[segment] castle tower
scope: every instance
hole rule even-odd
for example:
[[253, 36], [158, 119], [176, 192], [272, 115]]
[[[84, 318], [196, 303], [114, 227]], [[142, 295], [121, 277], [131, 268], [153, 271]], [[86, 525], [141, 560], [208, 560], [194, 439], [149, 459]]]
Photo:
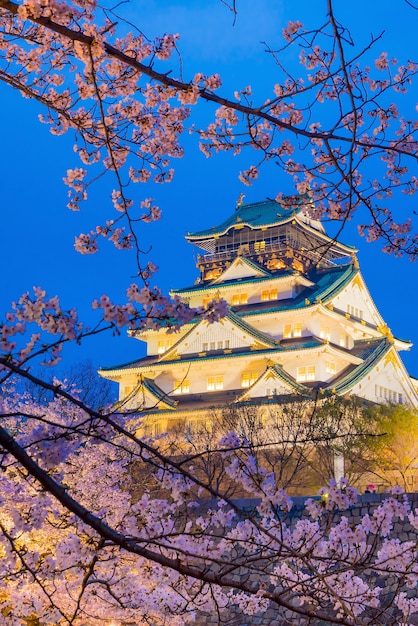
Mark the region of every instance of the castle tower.
[[373, 403], [402, 403], [414, 407], [418, 406], [418, 381], [409, 376], [398, 353], [411, 347], [411, 343], [394, 337], [379, 314], [360, 272], [354, 249], [328, 237], [321, 223], [311, 218], [301, 197], [286, 200], [282, 205], [273, 200], [244, 205], [239, 203], [231, 216], [216, 228], [187, 234], [187, 240], [201, 249], [198, 261], [200, 276], [195, 284], [172, 292], [193, 307], [204, 306], [214, 299], [223, 298], [228, 304], [229, 314], [216, 324], [197, 318], [172, 334], [163, 329], [134, 332], [135, 337], [147, 343], [147, 356], [132, 363], [99, 370], [102, 376], [119, 383], [119, 398], [125, 407], [144, 414], [144, 428], [149, 435], [156, 435], [180, 424], [192, 425], [205, 419], [211, 409], [236, 403], [269, 404], [291, 399], [354, 395]]

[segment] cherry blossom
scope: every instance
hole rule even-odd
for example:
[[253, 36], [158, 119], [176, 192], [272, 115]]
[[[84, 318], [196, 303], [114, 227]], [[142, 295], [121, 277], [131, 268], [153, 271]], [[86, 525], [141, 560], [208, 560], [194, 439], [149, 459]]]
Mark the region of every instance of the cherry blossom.
[[[414, 542], [401, 542], [390, 534], [396, 520], [408, 519], [417, 525], [418, 511], [413, 512], [401, 489], [396, 489], [357, 525], [350, 524], [343, 511], [356, 504], [357, 493], [344, 481], [331, 481], [319, 500], [307, 502], [307, 516], [292, 523], [292, 501], [283, 490], [274, 488], [274, 477], [265, 472], [262, 477], [252, 459], [242, 454], [241, 442], [235, 433], [227, 434], [217, 446], [217, 454], [224, 454], [229, 475], [259, 499], [257, 515], [240, 509], [226, 494], [216, 502], [214, 486], [193, 474], [192, 462], [179, 464], [132, 434], [128, 426], [129, 417], [108, 412], [97, 413], [75, 403], [73, 392], [55, 380], [55, 398], [41, 406], [9, 387], [2, 399], [2, 412], [6, 420], [0, 429], [0, 440], [4, 449], [0, 490], [2, 503], [0, 542], [3, 555], [3, 574], [0, 584], [0, 606], [10, 625], [35, 615], [46, 623], [65, 624], [100, 623], [111, 619], [143, 624], [152, 620], [157, 624], [193, 623], [197, 612], [213, 612], [233, 605], [246, 616], [259, 615], [271, 607], [297, 624], [305, 616], [329, 617], [336, 624], [367, 624], [376, 609], [395, 625], [418, 611], [417, 603], [405, 590], [415, 588], [418, 576]], [[392, 604], [381, 606], [386, 593], [380, 583], [395, 574], [406, 581], [391, 600], [400, 617], [393, 619]], [[132, 467], [146, 465], [151, 470], [145, 483], [137, 483]], [[247, 569], [249, 574], [237, 583], [233, 568]], [[200, 508], [205, 499], [195, 497], [196, 488], [206, 495], [211, 506]], [[5, 428], [17, 434], [13, 449]], [[32, 463], [38, 468], [31, 477]], [[372, 574], [378, 572], [379, 585]]]
[[[97, 333], [163, 328], [173, 333], [199, 315], [213, 323], [227, 315], [227, 303], [218, 299], [194, 310], [178, 297], [171, 299], [151, 283], [157, 267], [142, 254], [138, 226], [160, 219], [162, 210], [146, 193], [138, 198], [135, 185], [171, 182], [176, 160], [184, 155], [183, 134], [189, 129], [206, 157], [222, 151], [248, 154], [248, 164], [238, 175], [247, 186], [257, 180], [262, 164], [271, 160], [288, 176], [297, 193], [308, 196], [312, 217], [346, 220], [361, 206], [369, 213], [358, 229], [369, 241], [382, 240], [386, 252], [416, 258], [418, 241], [412, 220], [391, 210], [389, 202], [395, 194], [416, 194], [417, 121], [390, 100], [412, 87], [418, 68], [413, 61], [400, 61], [377, 49], [379, 34], [362, 49], [355, 48], [350, 33], [339, 22], [337, 7], [328, 0], [318, 28], [295, 18], [267, 54], [276, 73], [269, 94], [257, 102], [250, 86], [235, 91], [232, 99], [222, 92], [222, 77], [197, 71], [184, 80], [178, 54], [182, 40], [177, 33], [166, 33], [152, 40], [115, 22], [111, 7], [102, 7], [93, 0], [0, 0], [0, 54], [4, 65], [0, 78], [45, 108], [40, 118], [56, 136], [69, 133], [74, 140], [74, 161], [63, 169], [69, 208], [78, 211], [89, 198], [88, 189], [97, 179], [110, 179], [109, 202], [97, 227], [88, 226], [75, 240], [75, 249], [82, 254], [95, 254], [106, 239], [119, 250], [135, 250], [135, 278], [121, 303], [104, 294], [91, 294], [96, 324], [87, 328], [74, 308], [67, 307], [39, 286], [17, 298], [0, 323], [1, 426], [0, 545], [3, 566], [0, 581], [0, 622], [13, 626], [35, 618], [46, 624], [102, 624], [110, 620], [139, 624], [198, 624], [199, 612], [215, 614], [230, 606], [251, 617], [272, 608], [279, 621], [311, 624], [315, 619], [343, 624], [371, 624], [377, 615], [381, 623], [405, 624], [416, 618], [418, 603], [411, 593], [418, 581], [416, 543], [395, 537], [395, 524], [402, 521], [418, 529], [418, 513], [397, 488], [357, 524], [349, 524], [345, 512], [356, 505], [357, 493], [345, 480], [331, 482], [306, 503], [304, 517], [292, 520], [293, 502], [272, 473], [261, 467], [237, 433], [230, 433], [199, 454], [222, 461], [223, 481], [210, 481], [195, 470], [196, 456], [165, 454], [168, 438], [138, 439], [133, 415], [113, 406], [97, 412], [81, 402], [73, 388], [35, 376], [31, 364], [56, 365], [68, 342], [80, 342]], [[54, 399], [37, 404], [21, 389], [25, 379], [51, 392]], [[256, 502], [251, 512], [239, 507], [224, 485], [233, 486]], [[203, 102], [213, 108], [206, 127], [193, 126], [193, 110]], [[294, 76], [283, 64], [283, 54], [297, 51], [301, 72]], [[400, 582], [390, 597], [385, 591], [395, 575]]]

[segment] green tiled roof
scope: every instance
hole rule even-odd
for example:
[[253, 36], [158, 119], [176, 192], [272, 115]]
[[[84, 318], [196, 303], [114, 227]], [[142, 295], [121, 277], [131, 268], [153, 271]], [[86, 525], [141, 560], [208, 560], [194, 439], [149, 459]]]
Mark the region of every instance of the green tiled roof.
[[354, 264], [350, 263], [350, 264], [331, 269], [326, 272], [319, 271], [317, 280], [313, 279], [316, 284], [315, 285], [314, 292], [311, 297], [316, 301], [321, 300], [329, 300], [339, 293], [344, 286], [360, 271], [355, 268]]
[[271, 273], [259, 277], [250, 276], [247, 278], [241, 278], [231, 279], [222, 283], [200, 284], [196, 284], [188, 287], [177, 289], [172, 289], [171, 293], [175, 295], [180, 294], [197, 293], [201, 292], [212, 291], [216, 292], [222, 289], [222, 288], [236, 285], [255, 284], [262, 282], [271, 281], [271, 280], [286, 277], [291, 277], [297, 273], [293, 270], [286, 270], [274, 275]]
[[363, 379], [392, 347], [390, 343], [385, 339], [378, 339], [371, 343], [371, 346], [374, 347], [363, 362], [338, 380], [334, 380], [327, 388], [327, 390], [332, 388], [336, 393], [341, 394], [345, 393], [351, 389], [356, 383]]
[[179, 358], [163, 360], [155, 357], [145, 357], [136, 361], [100, 370], [104, 372], [120, 370], [138, 369], [147, 368], [151, 365], [154, 367], [165, 367], [168, 365], [174, 365], [188, 363], [192, 363], [230, 359], [232, 357], [236, 357], [260, 355], [270, 355], [277, 352], [283, 352], [279, 345], [274, 348], [270, 347], [258, 350], [246, 349], [241, 350], [237, 349], [227, 353], [217, 351], [205, 353], [205, 356], [199, 356], [195, 354], [186, 354]]
[[279, 224], [286, 221], [293, 216], [300, 212], [304, 202], [300, 196], [299, 199], [295, 199], [295, 204], [290, 207], [284, 207], [276, 201], [271, 199], [260, 202], [249, 204], [243, 204], [237, 207], [233, 215], [228, 218], [218, 225], [206, 230], [189, 233], [186, 238], [190, 240], [213, 236], [224, 233], [230, 228], [239, 223], [247, 225], [253, 228], [259, 228]]
[[322, 339], [318, 339], [314, 337], [303, 337], [301, 338], [285, 340], [281, 341], [281, 348], [287, 352], [291, 351], [304, 350], [313, 348], [317, 348], [323, 346], [326, 341]]
[[[259, 331], [254, 332], [253, 329], [252, 336], [257, 339], [257, 334], [263, 341], [270, 340], [270, 346], [264, 349], [238, 348], [226, 353], [223, 350], [204, 353], [204, 357], [194, 353], [183, 354], [180, 358], [162, 359], [160, 355], [155, 355], [124, 364], [102, 369], [100, 371], [104, 373], [109, 371], [132, 370], [153, 367], [163, 367], [180, 364], [222, 360], [233, 358], [249, 356], [270, 356], [294, 351], [315, 349], [324, 345], [324, 341], [311, 337], [302, 338], [295, 340], [280, 342], [280, 344], [270, 337]], [[243, 320], [240, 320], [243, 330], [248, 327]]]
[[279, 348], [279, 343], [273, 339], [271, 335], [265, 333], [257, 329], [253, 326], [244, 321], [242, 318], [230, 311], [227, 317], [231, 320], [231, 322], [239, 327], [245, 332], [262, 342], [275, 348]]
[[300, 393], [304, 395], [310, 395], [311, 392], [303, 385], [299, 383], [291, 376], [285, 371], [281, 365], [276, 364], [270, 368], [278, 375], [278, 377], [282, 379]]
[[144, 377], [142, 381], [142, 386], [150, 392], [157, 400], [165, 403], [170, 406], [175, 407], [177, 403], [169, 396], [151, 379]]
[[[103, 373], [119, 369], [127, 369], [134, 368], [147, 357], [143, 357], [145, 358], [140, 360], [136, 359], [135, 359], [126, 363], [120, 364], [115, 366], [99, 367], [98, 372], [99, 374], [103, 372]], [[152, 357], [152, 362], [154, 362], [156, 358]]]
[[[264, 343], [271, 347], [275, 348], [279, 348], [279, 343], [272, 338], [271, 335], [264, 333], [246, 322], [240, 317], [235, 314], [230, 310], [227, 315], [223, 320], [228, 319], [235, 325], [236, 325], [255, 339]], [[160, 355], [159, 362], [170, 360], [166, 358], [177, 352], [177, 346], [192, 334], [200, 322], [206, 321], [198, 318], [197, 321], [197, 325], [192, 326], [185, 334], [164, 353]]]
[[[300, 308], [305, 305], [304, 301], [307, 297], [313, 303], [319, 299], [324, 300], [328, 300], [341, 290], [358, 271], [354, 267], [352, 263], [332, 267], [325, 270], [314, 270], [305, 275], [305, 278], [316, 284], [312, 287], [306, 287], [297, 298], [292, 299], [295, 308]], [[278, 272], [274, 275], [263, 277], [253, 277], [237, 279], [214, 284], [204, 285], [199, 284], [180, 289], [171, 290], [173, 294], [197, 293], [211, 291], [217, 292], [228, 286], [261, 283], [266, 281], [299, 275], [295, 270], [286, 270]], [[243, 311], [246, 306], [256, 309], [256, 305], [244, 305], [238, 309]], [[279, 300], [277, 304], [284, 302]]]
[[265, 313], [302, 309], [320, 302], [328, 302], [344, 288], [356, 274], [359, 271], [351, 264], [334, 267], [325, 271], [317, 270], [307, 274], [307, 278], [315, 284], [311, 287], [307, 287], [294, 298], [283, 300], [271, 301], [267, 307], [262, 303], [249, 304], [235, 307], [237, 313], [243, 317]]

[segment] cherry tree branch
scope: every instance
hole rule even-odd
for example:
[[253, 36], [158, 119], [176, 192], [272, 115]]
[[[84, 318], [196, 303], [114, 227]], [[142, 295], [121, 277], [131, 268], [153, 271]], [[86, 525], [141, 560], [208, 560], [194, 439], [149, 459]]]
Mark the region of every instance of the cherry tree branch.
[[[258, 107], [248, 106], [224, 97], [220, 96], [205, 88], [198, 88], [199, 95], [202, 99], [241, 113], [251, 117], [256, 117], [267, 121], [280, 128], [298, 136], [302, 136], [311, 139], [334, 141], [346, 143], [353, 146], [353, 138], [331, 132], [310, 131], [285, 122], [263, 110], [271, 103], [265, 104]], [[103, 42], [104, 48], [107, 54], [161, 84], [186, 93], [191, 90], [192, 84], [172, 78], [166, 73], [158, 72], [151, 66], [138, 61], [107, 42]], [[44, 27], [72, 41], [77, 41], [91, 47], [95, 42], [95, 38], [60, 24], [47, 17], [28, 17], [29, 21]], [[0, 7], [15, 15], [18, 11], [19, 5], [11, 0], [0, 0]], [[375, 142], [370, 142], [356, 138], [355, 142], [358, 146], [366, 148], [375, 148]], [[410, 156], [412, 154], [398, 146], [393, 146], [387, 141], [387, 147], [396, 152]], [[327, 0], [331, 8], [331, 0]], [[418, 161], [418, 155], [414, 156]]]

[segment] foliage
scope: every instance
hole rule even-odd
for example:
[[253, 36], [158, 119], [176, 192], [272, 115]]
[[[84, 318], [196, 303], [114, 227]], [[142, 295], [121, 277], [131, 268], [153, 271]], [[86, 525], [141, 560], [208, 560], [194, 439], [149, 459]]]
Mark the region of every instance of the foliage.
[[406, 491], [414, 487], [414, 479], [418, 466], [418, 416], [417, 411], [406, 406], [397, 404], [377, 407], [368, 410], [367, 415], [370, 430], [376, 435], [372, 437], [366, 437], [364, 455], [373, 465], [373, 473], [387, 484], [392, 485], [400, 482]]
[[[392, 213], [389, 200], [393, 193], [415, 194], [418, 184], [414, 171], [418, 154], [416, 120], [400, 111], [393, 101], [410, 86], [418, 70], [414, 62], [399, 63], [385, 54], [374, 55], [375, 36], [364, 49], [355, 49], [349, 31], [339, 23], [331, 0], [326, 3], [324, 23], [306, 27], [297, 19], [286, 26], [277, 48], [269, 50], [278, 77], [267, 99], [254, 104], [249, 87], [229, 99], [220, 94], [221, 78], [197, 73], [185, 83], [172, 55], [178, 45], [178, 35], [166, 34], [150, 43], [139, 31], [128, 33], [124, 23], [119, 34], [115, 9], [98, 5], [95, 0], [0, 0], [0, 79], [45, 106], [44, 120], [55, 134], [72, 133], [80, 162], [66, 172], [70, 208], [77, 211], [87, 198], [90, 183], [107, 174], [113, 179], [112, 206], [94, 230], [77, 236], [75, 249], [87, 255], [96, 252], [103, 237], [120, 249], [136, 250], [136, 282], [127, 289], [126, 303], [114, 304], [106, 294], [91, 304], [98, 315], [94, 326], [87, 327], [74, 309], [63, 310], [57, 296], [49, 297], [41, 286], [18, 297], [0, 325], [1, 425], [1, 546], [3, 562], [0, 584], [3, 623], [11, 626], [36, 616], [45, 624], [102, 624], [105, 619], [173, 625], [192, 621], [198, 609], [215, 613], [230, 602], [249, 615], [274, 607], [278, 620], [312, 623], [313, 618], [344, 624], [406, 623], [418, 608], [407, 592], [417, 584], [416, 546], [390, 537], [395, 518], [406, 518], [418, 529], [417, 515], [396, 489], [375, 512], [351, 529], [344, 518], [331, 520], [334, 513], [355, 503], [355, 489], [332, 481], [322, 501], [309, 501], [307, 518], [292, 526], [284, 519], [292, 505], [271, 471], [260, 466], [233, 432], [223, 437], [217, 447], [225, 472], [258, 500], [255, 512], [246, 515], [211, 479], [193, 474], [190, 455], [186, 461], [162, 454], [157, 441], [137, 439], [120, 414], [90, 407], [62, 383], [33, 375], [33, 363], [58, 364], [64, 344], [106, 331], [117, 333], [122, 329], [176, 327], [201, 314], [211, 322], [224, 316], [226, 303], [214, 301], [205, 309], [192, 310], [179, 299], [171, 300], [149, 284], [156, 267], [142, 256], [137, 226], [160, 218], [160, 211], [151, 198], [135, 199], [134, 184], [171, 181], [174, 159], [183, 156], [181, 138], [194, 107], [205, 101], [215, 107], [210, 125], [193, 129], [205, 154], [253, 149], [258, 161], [240, 174], [245, 185], [256, 179], [261, 163], [270, 159], [289, 175], [313, 216], [348, 220], [358, 207], [365, 207], [370, 218], [358, 228], [371, 240], [382, 238], [386, 251], [417, 257], [417, 239], [410, 220]], [[150, 496], [146, 483], [134, 500], [131, 469], [144, 463], [165, 496]], [[16, 392], [21, 377], [53, 394], [42, 405]], [[297, 48], [301, 63], [301, 76], [293, 76], [283, 64], [284, 53]], [[370, 572], [386, 582], [393, 574], [401, 581], [392, 597], [386, 598]], [[237, 578], [239, 568], [247, 568], [248, 576]], [[280, 202], [291, 204], [296, 200], [278, 196]]]
[[375, 436], [374, 430], [369, 424], [367, 409], [362, 403], [360, 399], [354, 398], [345, 399], [337, 397], [333, 397], [320, 404], [317, 411], [317, 419], [323, 433], [321, 445], [317, 448], [317, 459], [314, 468], [323, 484], [328, 480], [329, 476], [334, 476], [335, 457], [341, 458], [344, 464], [344, 476], [349, 480], [350, 484], [358, 487], [364, 483], [364, 476], [370, 466], [366, 441], [371, 441]]

